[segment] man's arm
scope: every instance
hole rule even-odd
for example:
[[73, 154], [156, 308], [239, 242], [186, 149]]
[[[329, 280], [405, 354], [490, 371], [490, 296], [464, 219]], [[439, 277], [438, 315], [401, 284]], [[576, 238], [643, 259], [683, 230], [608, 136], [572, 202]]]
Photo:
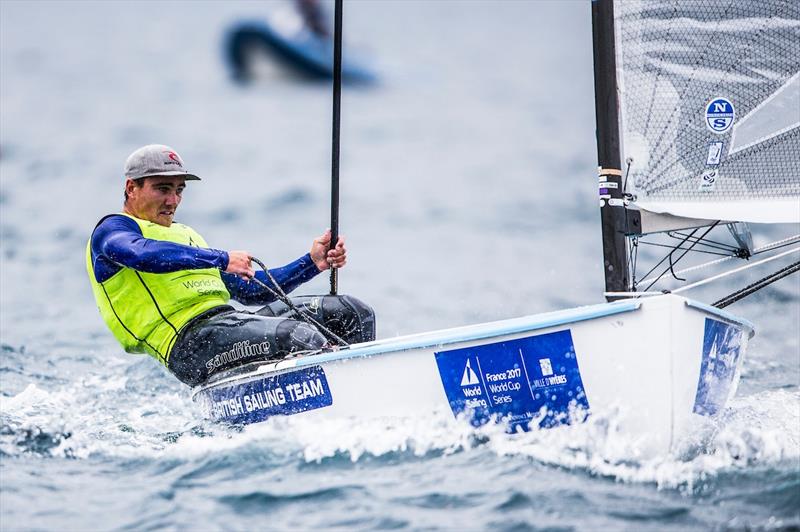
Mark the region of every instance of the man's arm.
[[[268, 270], [277, 283], [284, 292], [289, 293], [321, 272], [309, 254], [302, 257], [285, 266]], [[222, 273], [222, 278], [232, 298], [246, 305], [265, 305], [275, 300], [274, 296], [258, 284], [252, 281], [247, 281], [238, 276], [228, 273]], [[274, 288], [272, 283], [263, 271], [256, 271], [255, 277], [272, 288]]]
[[164, 273], [190, 269], [217, 268], [224, 271], [228, 266], [229, 257], [227, 252], [220, 250], [203, 248], [144, 238], [138, 224], [126, 216], [112, 215], [101, 222], [92, 234], [91, 247], [96, 281], [103, 282], [119, 271], [123, 266], [147, 273]]
[[[299, 259], [283, 267], [269, 270], [277, 283], [285, 293], [289, 293], [300, 285], [308, 281], [321, 272], [332, 267], [339, 268], [345, 266], [347, 258], [344, 237], [340, 236], [334, 249], [328, 249], [331, 239], [331, 230], [327, 231], [313, 240], [310, 252]], [[245, 304], [263, 305], [273, 302], [275, 298], [271, 293], [256, 283], [242, 279], [233, 275], [223, 273], [222, 277], [233, 299]], [[258, 279], [272, 288], [272, 284], [262, 270], [255, 274]], [[230, 255], [231, 264], [238, 256], [232, 251]], [[253, 274], [248, 273], [245, 277]]]

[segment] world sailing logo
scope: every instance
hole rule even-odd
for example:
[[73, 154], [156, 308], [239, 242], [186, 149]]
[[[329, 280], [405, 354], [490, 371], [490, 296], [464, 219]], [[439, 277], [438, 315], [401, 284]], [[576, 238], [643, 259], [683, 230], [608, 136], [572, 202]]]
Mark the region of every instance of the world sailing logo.
[[709, 129], [714, 133], [721, 134], [730, 129], [733, 124], [735, 117], [735, 112], [734, 107], [731, 101], [721, 97], [713, 99], [706, 107], [705, 114], [706, 123]]
[[479, 383], [478, 378], [475, 372], [471, 367], [470, 361], [468, 358], [461, 381], [461, 386], [470, 386], [475, 385]]
[[464, 400], [464, 407], [468, 409], [484, 408], [488, 408], [487, 400], [482, 397], [483, 393], [483, 389], [480, 383], [478, 375], [471, 366], [471, 360], [467, 358], [460, 384]]

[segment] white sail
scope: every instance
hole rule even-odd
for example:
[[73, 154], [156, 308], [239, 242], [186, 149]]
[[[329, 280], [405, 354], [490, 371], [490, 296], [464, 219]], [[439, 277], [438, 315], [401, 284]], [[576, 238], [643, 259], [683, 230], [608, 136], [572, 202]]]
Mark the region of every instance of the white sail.
[[800, 222], [800, 2], [782, 0], [690, 2], [671, 0], [624, 0], [615, 2], [616, 51], [623, 160], [630, 160], [628, 187], [636, 195], [636, 205], [650, 211], [697, 218], [763, 222]]

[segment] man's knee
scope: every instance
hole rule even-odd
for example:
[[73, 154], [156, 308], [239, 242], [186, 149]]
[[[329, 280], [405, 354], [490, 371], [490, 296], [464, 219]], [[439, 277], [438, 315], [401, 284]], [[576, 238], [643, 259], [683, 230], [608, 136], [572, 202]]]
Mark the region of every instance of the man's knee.
[[323, 297], [322, 306], [326, 325], [333, 329], [338, 329], [337, 334], [349, 343], [360, 343], [374, 340], [376, 336], [375, 319], [374, 309], [356, 297], [345, 295], [329, 295]]
[[[371, 307], [356, 297], [345, 295], [327, 295], [323, 296], [301, 296], [291, 298], [293, 305], [302, 311], [310, 315], [348, 343], [360, 343], [374, 340], [376, 336], [375, 313]], [[257, 311], [257, 314], [264, 316], [285, 316], [299, 321], [303, 318], [296, 315], [284, 302], [277, 301]]]
[[301, 351], [310, 351], [322, 349], [326, 344], [326, 338], [315, 328], [304, 322], [291, 319], [286, 319], [281, 322], [276, 329], [275, 341], [276, 341], [277, 352], [285, 355]]
[[322, 349], [327, 341], [319, 331], [303, 322], [290, 319], [265, 317], [243, 312], [229, 312], [197, 323], [182, 331], [171, 352], [168, 364], [170, 371], [183, 382], [192, 386], [198, 385], [220, 371], [255, 362], [279, 359], [296, 352]]

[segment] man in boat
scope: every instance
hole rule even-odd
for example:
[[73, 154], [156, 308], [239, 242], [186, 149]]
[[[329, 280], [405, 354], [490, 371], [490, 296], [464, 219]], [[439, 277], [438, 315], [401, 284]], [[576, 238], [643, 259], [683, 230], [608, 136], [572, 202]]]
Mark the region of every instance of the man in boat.
[[331, 32], [328, 26], [326, 14], [318, 0], [295, 0], [296, 7], [303, 19], [305, 26], [318, 37], [324, 39], [331, 39]]
[[[370, 307], [352, 296], [302, 296], [287, 300], [291, 305], [275, 299], [279, 292], [265, 271], [254, 272], [250, 252], [211, 249], [196, 231], [173, 220], [187, 181], [201, 179], [185, 169], [182, 159], [174, 149], [164, 145], [147, 145], [133, 152], [125, 163], [124, 205], [121, 213], [107, 215], [98, 222], [87, 245], [87, 269], [97, 304], [106, 324], [127, 352], [151, 354], [181, 381], [192, 386], [200, 384], [220, 371], [257, 361], [270, 360], [332, 347], [313, 321], [349, 344], [373, 340], [375, 336], [374, 313]], [[278, 287], [288, 293], [327, 269], [344, 267], [347, 258], [344, 239], [340, 237], [334, 247], [329, 246], [332, 234], [328, 231], [313, 240], [310, 251], [290, 264], [268, 271]], [[264, 305], [254, 313], [228, 306], [229, 298], [246, 305]], [[314, 319], [301, 322], [292, 306]], [[265, 290], [256, 280], [272, 288]]]

